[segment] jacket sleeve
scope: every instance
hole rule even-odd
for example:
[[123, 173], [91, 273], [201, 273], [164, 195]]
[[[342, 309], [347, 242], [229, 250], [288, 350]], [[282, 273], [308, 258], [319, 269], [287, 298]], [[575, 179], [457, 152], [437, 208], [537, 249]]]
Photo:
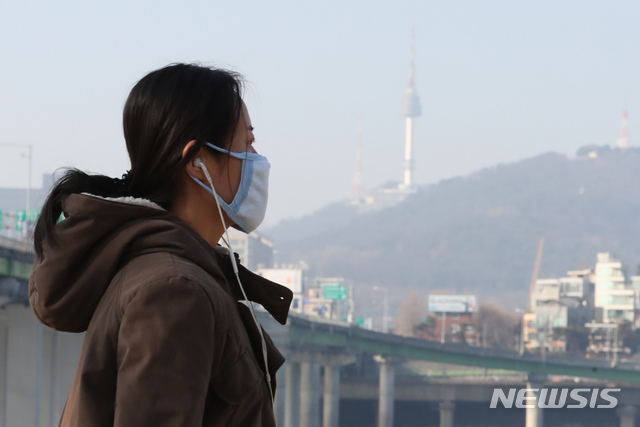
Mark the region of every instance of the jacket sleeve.
[[165, 427], [182, 427], [201, 426], [211, 370], [214, 347], [214, 317], [210, 300], [200, 285], [184, 278], [174, 277], [161, 282], [151, 283], [141, 287], [124, 308], [118, 339], [118, 368], [114, 427], [148, 426]]

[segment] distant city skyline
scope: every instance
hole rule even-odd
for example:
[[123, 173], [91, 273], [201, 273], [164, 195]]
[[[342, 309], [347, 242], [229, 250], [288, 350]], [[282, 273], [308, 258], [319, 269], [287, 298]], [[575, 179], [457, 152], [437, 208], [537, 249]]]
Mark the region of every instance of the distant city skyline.
[[[33, 188], [39, 187], [41, 174], [67, 166], [118, 177], [130, 167], [121, 130], [122, 106], [130, 88], [149, 71], [176, 61], [209, 63], [238, 70], [247, 78], [246, 100], [256, 131], [257, 149], [272, 161], [270, 200], [265, 226], [284, 218], [305, 215], [332, 202], [349, 198], [356, 166], [358, 116], [362, 114], [362, 187], [370, 190], [388, 181], [403, 182], [405, 122], [400, 110], [407, 80], [411, 28], [415, 27], [416, 73], [423, 113], [414, 123], [412, 183], [421, 185], [551, 151], [572, 155], [583, 145], [617, 145], [620, 132], [620, 114], [625, 107], [630, 113], [628, 145], [635, 146], [634, 116], [640, 109], [640, 88], [633, 83], [639, 73], [640, 4], [630, 0], [604, 3], [595, 1], [538, 2], [530, 4], [491, 1], [459, 2], [414, 1], [393, 5], [383, 2], [238, 2], [223, 5], [199, 1], [145, 3], [116, 1], [105, 4], [52, 4], [42, 1], [5, 3], [0, 8], [0, 52], [6, 65], [0, 72], [0, 143], [33, 144]], [[27, 163], [20, 149], [4, 147], [0, 149], [0, 187], [26, 187]]]

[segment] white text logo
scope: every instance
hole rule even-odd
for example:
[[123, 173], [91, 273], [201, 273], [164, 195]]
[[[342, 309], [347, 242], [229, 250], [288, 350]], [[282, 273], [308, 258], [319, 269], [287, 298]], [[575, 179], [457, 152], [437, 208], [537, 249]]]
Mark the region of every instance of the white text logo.
[[[591, 389], [593, 388], [575, 388], [570, 391], [566, 388], [561, 388], [519, 389], [511, 388], [506, 395], [502, 389], [494, 389], [491, 401], [490, 408], [496, 408], [499, 401], [505, 409], [514, 407], [514, 402], [516, 408], [534, 408], [537, 402], [539, 408], [549, 409], [564, 408], [584, 408], [588, 406], [591, 408], [615, 408], [618, 403], [618, 399], [610, 394], [620, 392], [621, 389], [617, 388]], [[598, 404], [598, 398], [607, 402]]]

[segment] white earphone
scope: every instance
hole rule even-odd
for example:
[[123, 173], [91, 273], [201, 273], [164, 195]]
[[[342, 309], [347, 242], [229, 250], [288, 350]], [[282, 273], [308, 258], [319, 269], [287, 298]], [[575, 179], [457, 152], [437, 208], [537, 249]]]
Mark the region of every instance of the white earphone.
[[224, 230], [224, 235], [223, 240], [227, 247], [230, 257], [233, 270], [245, 301], [249, 307], [251, 315], [260, 335], [264, 362], [265, 366], [265, 375], [270, 395], [272, 406], [274, 401], [270, 374], [268, 368], [268, 363], [266, 343], [261, 326], [256, 317], [253, 308], [252, 302], [248, 299], [240, 279], [234, 252], [231, 246], [223, 213], [219, 203], [217, 194], [210, 175], [204, 163], [199, 156], [192, 161], [193, 166], [201, 169], [203, 172], [213, 192], [219, 214]]

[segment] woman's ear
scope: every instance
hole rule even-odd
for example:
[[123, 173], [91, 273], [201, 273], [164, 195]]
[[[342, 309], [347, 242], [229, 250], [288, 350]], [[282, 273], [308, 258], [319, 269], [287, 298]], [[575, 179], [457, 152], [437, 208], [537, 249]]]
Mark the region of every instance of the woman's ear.
[[192, 140], [188, 142], [183, 149], [182, 154], [182, 158], [186, 158], [185, 157], [190, 150], [194, 145], [196, 141], [194, 140]]
[[[187, 172], [193, 176], [203, 181], [205, 180], [205, 176], [200, 166], [200, 162], [203, 162], [202, 158], [198, 152], [195, 157], [186, 165]], [[182, 158], [184, 159], [189, 151], [192, 149], [195, 143], [195, 140], [192, 140], [187, 143], [183, 149], [182, 154]]]

